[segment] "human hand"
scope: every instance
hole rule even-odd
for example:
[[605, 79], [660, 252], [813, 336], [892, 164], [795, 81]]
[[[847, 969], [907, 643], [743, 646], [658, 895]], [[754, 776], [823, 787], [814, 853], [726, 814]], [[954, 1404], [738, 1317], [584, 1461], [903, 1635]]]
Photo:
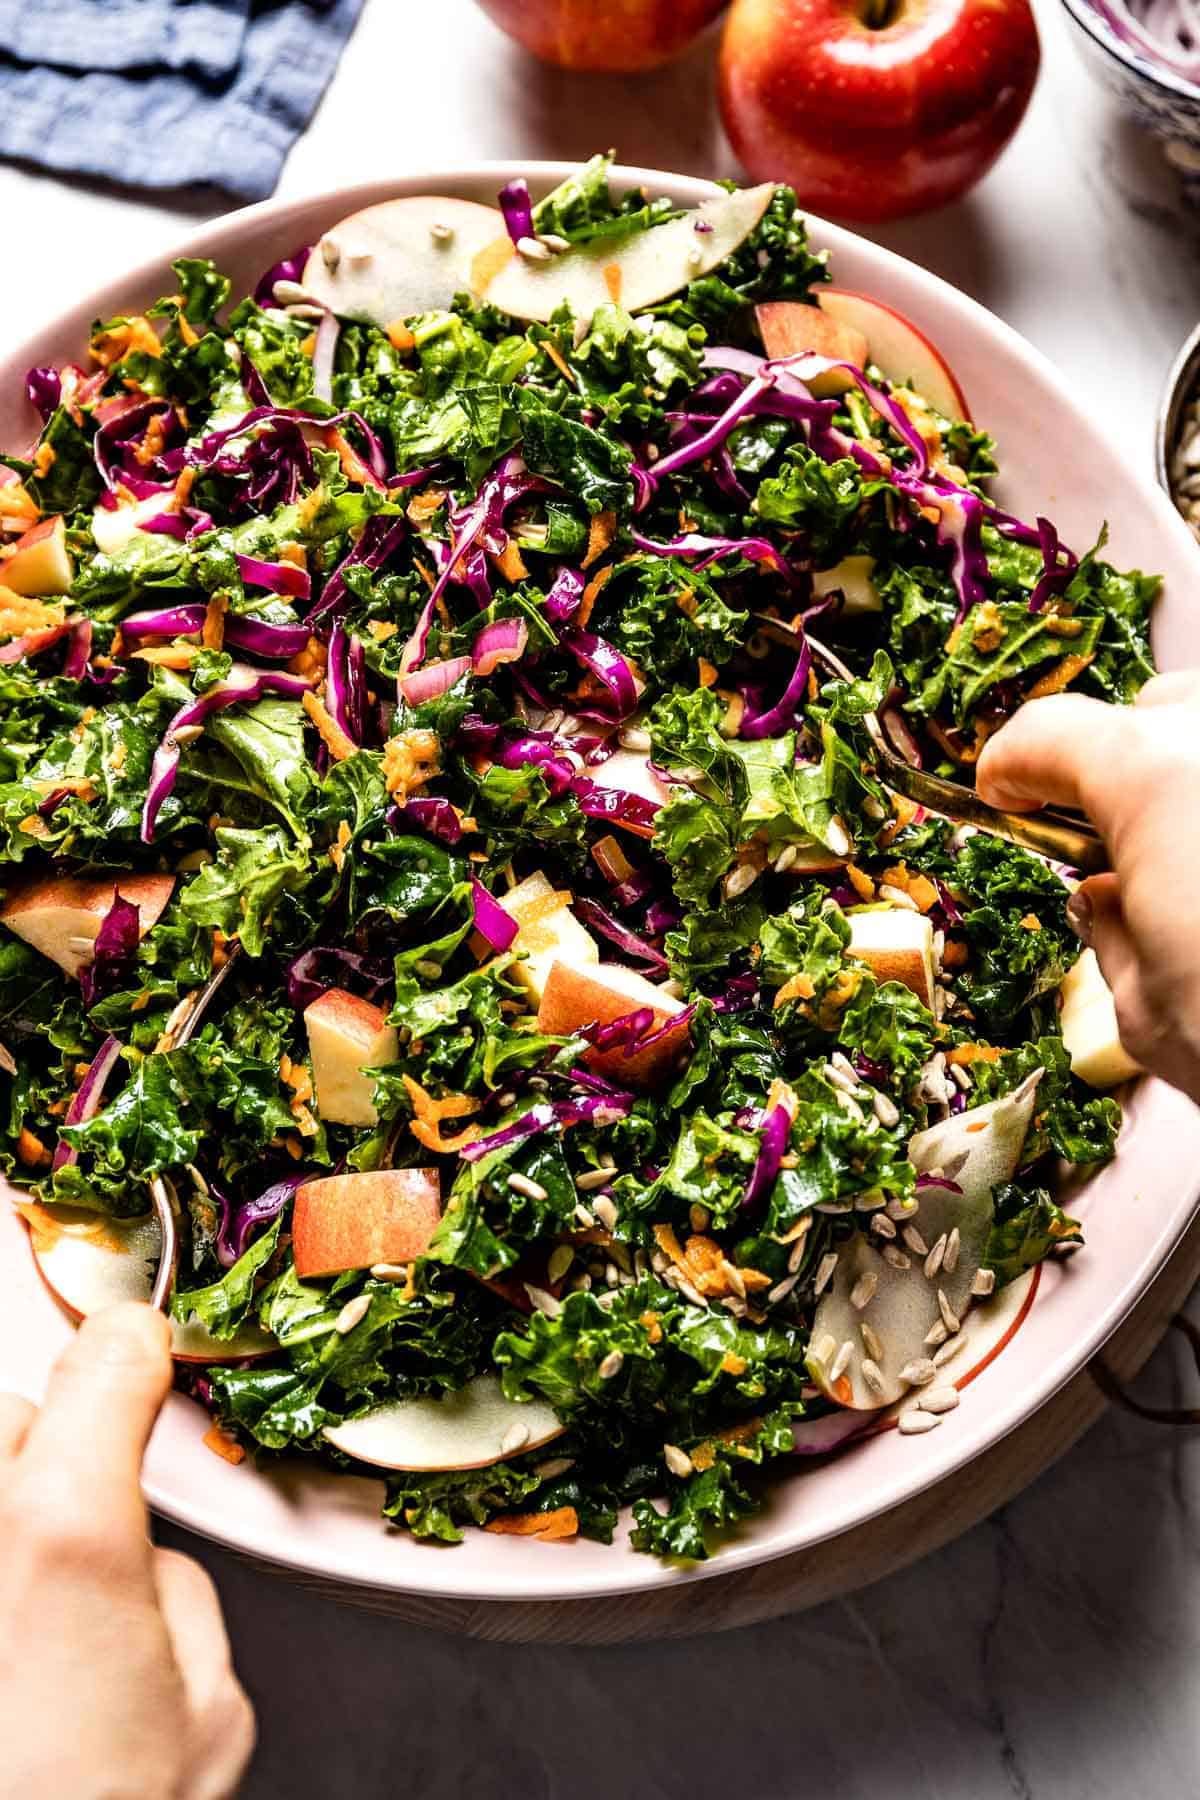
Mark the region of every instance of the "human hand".
[[1099, 829], [1112, 859], [1112, 872], [1086, 879], [1068, 905], [1068, 917], [1084, 942], [1092, 945], [1114, 998], [1121, 1039], [1127, 1050], [1148, 1069], [1200, 1101], [1200, 672], [1184, 671], [1153, 678], [1130, 707], [1113, 706], [1079, 695], [1061, 695], [1029, 702], [987, 743], [978, 765], [978, 789], [988, 804], [1022, 812], [1050, 802], [1081, 808]]
[[168, 1323], [146, 1305], [124, 1304], [87, 1318], [55, 1366], [43, 1408], [7, 1393], [0, 1400], [0, 1800], [69, 1796], [74, 1800], [223, 1800], [235, 1791], [254, 1743], [253, 1713], [233, 1670], [219, 1601], [208, 1575], [189, 1558], [151, 1546], [138, 1482], [143, 1451], [171, 1381]]

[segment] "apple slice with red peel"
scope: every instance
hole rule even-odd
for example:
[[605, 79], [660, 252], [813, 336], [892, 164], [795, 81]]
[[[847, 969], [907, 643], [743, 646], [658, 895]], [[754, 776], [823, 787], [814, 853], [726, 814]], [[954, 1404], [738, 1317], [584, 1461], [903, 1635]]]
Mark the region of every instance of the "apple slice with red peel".
[[441, 1218], [439, 1176], [433, 1168], [382, 1169], [325, 1177], [304, 1184], [296, 1192], [292, 1225], [294, 1262], [298, 1276], [306, 1280], [370, 1267], [378, 1263], [405, 1264], [424, 1254]]
[[739, 247], [760, 221], [776, 190], [773, 182], [703, 200], [697, 208], [663, 224], [620, 239], [600, 238], [540, 261], [525, 258], [514, 250], [478, 289], [486, 301], [521, 319], [545, 321], [565, 302], [578, 317], [589, 318], [601, 304], [615, 303], [632, 313], [669, 298], [693, 280], [713, 270]]
[[[652, 1032], [657, 1033], [685, 1010], [682, 1001], [656, 987], [638, 972], [621, 964], [597, 964], [586, 968], [555, 960], [549, 972], [537, 1018], [538, 1030], [546, 1034], [569, 1036], [587, 1025], [607, 1025], [645, 1007], [653, 1014]], [[687, 1043], [686, 1023], [677, 1030], [668, 1030], [646, 1049], [627, 1056], [624, 1046], [608, 1049], [588, 1048], [583, 1059], [587, 1066], [624, 1086], [652, 1088], [667, 1077]]]
[[60, 515], [44, 520], [33, 526], [18, 539], [12, 554], [0, 563], [0, 584], [21, 596], [36, 597], [64, 595], [69, 592], [73, 579], [73, 567], [66, 543], [65, 519]]
[[[832, 317], [817, 306], [791, 301], [773, 301], [759, 304], [755, 309], [755, 317], [766, 354], [773, 360], [810, 352], [863, 368], [869, 359], [867, 339], [861, 331]], [[806, 381], [806, 386], [819, 399], [844, 393], [856, 384], [848, 371], [833, 369]]]
[[540, 1001], [553, 963], [559, 958], [574, 965], [598, 963], [599, 945], [570, 909], [570, 893], [555, 889], [543, 872], [536, 871], [498, 899], [501, 905], [518, 923], [518, 933], [510, 948], [520, 958], [511, 965], [511, 976], [526, 987], [535, 1003]]
[[878, 982], [896, 981], [906, 986], [931, 1010], [934, 988], [933, 927], [926, 915], [894, 907], [868, 909], [848, 915], [851, 934], [847, 953], [867, 963]]
[[0, 923], [74, 977], [93, 959], [93, 944], [117, 894], [138, 907], [139, 936], [143, 938], [163, 913], [174, 887], [174, 876], [132, 873], [97, 877], [55, 876], [15, 882], [0, 910]]
[[[133, 1219], [109, 1219], [75, 1209], [39, 1205], [22, 1209], [29, 1227], [34, 1258], [44, 1281], [67, 1312], [77, 1320], [120, 1301], [149, 1302], [161, 1247], [161, 1229], [153, 1214]], [[194, 1316], [184, 1323], [171, 1319], [172, 1356], [186, 1363], [215, 1364], [265, 1356], [277, 1347], [273, 1338], [256, 1326], [245, 1326], [231, 1339], [218, 1342]]]
[[[806, 1365], [811, 1378], [827, 1397], [853, 1410], [872, 1410], [900, 1399], [912, 1383], [905, 1369], [931, 1357], [926, 1335], [944, 1319], [939, 1293], [952, 1314], [961, 1321], [971, 1305], [973, 1283], [982, 1265], [993, 1221], [993, 1189], [1015, 1175], [1034, 1106], [1040, 1068], [1009, 1094], [949, 1118], [912, 1136], [907, 1151], [918, 1173], [943, 1174], [946, 1182], [920, 1185], [914, 1223], [929, 1251], [956, 1229], [959, 1234], [953, 1266], [926, 1277], [923, 1258], [913, 1253], [909, 1268], [897, 1268], [883, 1258], [879, 1245], [861, 1230], [840, 1247], [834, 1274], [816, 1309]], [[865, 1358], [874, 1365], [874, 1381], [864, 1375], [864, 1326], [874, 1335], [876, 1354]], [[847, 1342], [852, 1348], [836, 1378], [832, 1373]]]
[[439, 196], [412, 196], [379, 203], [346, 218], [326, 232], [307, 259], [301, 285], [339, 316], [370, 321], [383, 329], [420, 313], [448, 308], [457, 292], [479, 292], [477, 284], [500, 257], [505, 261], [512, 248], [500, 210], [470, 201]]
[[395, 1061], [400, 1051], [396, 1030], [387, 1024], [386, 1010], [341, 988], [331, 988], [305, 1009], [304, 1016], [312, 1066], [317, 1109], [322, 1120], [355, 1126], [374, 1126], [378, 1119], [373, 1100], [374, 1082], [364, 1071]]
[[512, 1402], [504, 1396], [498, 1377], [480, 1374], [458, 1391], [439, 1398], [413, 1398], [387, 1403], [359, 1417], [325, 1429], [325, 1439], [345, 1455], [380, 1468], [424, 1472], [480, 1468], [537, 1449], [563, 1434], [565, 1428], [544, 1401]]
[[838, 324], [861, 334], [869, 348], [869, 359], [894, 386], [909, 386], [929, 403], [936, 412], [953, 421], [971, 419], [968, 405], [960, 384], [940, 352], [910, 320], [884, 303], [856, 292], [833, 288], [822, 290], [817, 298], [820, 309]]

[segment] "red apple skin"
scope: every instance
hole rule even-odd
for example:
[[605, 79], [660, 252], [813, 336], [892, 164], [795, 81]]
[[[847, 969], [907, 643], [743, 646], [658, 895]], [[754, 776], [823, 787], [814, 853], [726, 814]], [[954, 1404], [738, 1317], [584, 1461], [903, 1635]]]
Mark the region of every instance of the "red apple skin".
[[701, 31], [720, 12], [726, 0], [478, 0], [483, 10], [499, 28], [539, 59], [569, 70], [630, 73], [655, 68], [683, 53]]
[[867, 0], [734, 0], [720, 51], [719, 93], [723, 124], [739, 158], [754, 180], [780, 179], [793, 186], [803, 207], [858, 222], [887, 220], [947, 204], [959, 198], [985, 174], [1020, 123], [1034, 86], [1041, 54], [1030, 0], [893, 0], [894, 18], [879, 29], [866, 24]]
[[296, 1193], [293, 1221], [293, 1254], [297, 1275], [304, 1280], [370, 1267], [378, 1263], [404, 1264], [424, 1254], [440, 1220], [439, 1177], [430, 1168], [373, 1171], [321, 1178], [301, 1186]]

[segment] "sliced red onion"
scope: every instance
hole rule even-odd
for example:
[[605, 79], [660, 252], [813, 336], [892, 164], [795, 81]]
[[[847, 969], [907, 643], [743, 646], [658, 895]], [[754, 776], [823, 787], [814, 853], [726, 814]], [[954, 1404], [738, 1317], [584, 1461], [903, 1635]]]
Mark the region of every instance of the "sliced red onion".
[[292, 563], [272, 562], [236, 553], [235, 559], [241, 578], [246, 584], [264, 588], [271, 592], [306, 601], [311, 596], [311, 581], [307, 572]]
[[272, 671], [257, 671], [245, 665], [236, 665], [226, 681], [210, 689], [180, 709], [172, 719], [153, 758], [148, 789], [142, 815], [141, 838], [146, 844], [153, 841], [155, 822], [163, 804], [173, 791], [178, 772], [180, 749], [175, 733], [193, 725], [201, 725], [214, 713], [236, 704], [254, 702], [270, 691], [296, 700], [312, 685], [304, 679]]
[[555, 1127], [561, 1128], [580, 1123], [604, 1126], [626, 1116], [634, 1104], [634, 1095], [626, 1093], [606, 1091], [578, 1099], [540, 1103], [516, 1121], [499, 1131], [465, 1146], [460, 1153], [465, 1161], [474, 1162], [504, 1146]]
[[532, 205], [528, 184], [524, 178], [514, 178], [499, 191], [498, 202], [508, 234], [514, 245], [519, 245], [522, 239], [529, 239], [535, 236]]
[[501, 953], [508, 950], [517, 936], [519, 927], [515, 919], [506, 911], [477, 879], [472, 878], [471, 885], [475, 926], [493, 950]]
[[624, 718], [635, 710], [639, 699], [638, 683], [625, 657], [604, 639], [589, 631], [576, 627], [569, 627], [561, 633], [560, 645], [594, 675], [607, 690], [612, 699], [616, 718]]
[[520, 660], [528, 644], [528, 626], [523, 618], [510, 618], [490, 623], [480, 631], [472, 647], [471, 660], [474, 672], [481, 677], [490, 676], [501, 665]]
[[472, 669], [471, 657], [464, 655], [431, 664], [400, 675], [397, 684], [400, 697], [411, 706], [418, 706], [440, 697]]
[[274, 660], [289, 660], [305, 649], [311, 635], [306, 625], [286, 625], [259, 619], [249, 615], [226, 613], [224, 623], [224, 637], [226, 644], [253, 655]]
[[[100, 1108], [106, 1082], [119, 1057], [122, 1047], [114, 1036], [109, 1035], [104, 1040], [92, 1060], [87, 1073], [72, 1100], [64, 1119], [64, 1125], [69, 1127], [83, 1124], [92, 1118]], [[79, 1152], [60, 1139], [53, 1157], [52, 1172], [75, 1162]]]
[[787, 1147], [794, 1118], [792, 1098], [789, 1089], [786, 1098], [780, 1097], [770, 1108], [762, 1125], [759, 1152], [741, 1203], [744, 1209], [749, 1209], [767, 1197], [774, 1185]]
[[312, 390], [315, 397], [328, 403], [332, 403], [332, 388], [335, 356], [340, 333], [340, 321], [332, 311], [326, 310], [323, 314], [317, 330], [312, 361]]
[[648, 965], [651, 969], [666, 973], [669, 967], [666, 957], [626, 927], [595, 900], [584, 897], [576, 900], [574, 910], [579, 919], [628, 955]]

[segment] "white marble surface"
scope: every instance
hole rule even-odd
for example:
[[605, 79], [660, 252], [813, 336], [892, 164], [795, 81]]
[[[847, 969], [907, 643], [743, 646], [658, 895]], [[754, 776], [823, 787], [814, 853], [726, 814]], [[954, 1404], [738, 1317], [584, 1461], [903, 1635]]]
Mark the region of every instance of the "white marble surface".
[[[789, 1621], [708, 1640], [621, 1650], [516, 1649], [457, 1642], [335, 1606], [199, 1547], [223, 1590], [239, 1663], [260, 1710], [262, 1741], [247, 1796], [476, 1796], [476, 1800], [713, 1795], [745, 1788], [766, 1800], [819, 1794], [822, 1800], [1175, 1800], [1200, 1786], [1200, 1452], [1195, 1433], [1173, 1433], [1113, 1415], [1021, 1499], [946, 1551], [854, 1598]], [[1058, 8], [1043, 0], [1044, 77], [1017, 142], [964, 205], [877, 235], [963, 286], [1034, 340], [1073, 378], [1138, 460], [1149, 459], [1156, 399], [1171, 356], [1200, 311], [1196, 227], [1177, 212], [1172, 181], [1153, 151], [1115, 117], [1076, 61]], [[659, 78], [581, 80], [527, 63], [466, 0], [371, 0], [317, 120], [290, 160], [281, 191], [296, 194], [371, 175], [480, 156], [576, 156], [613, 142], [626, 160], [702, 173], [734, 172], [714, 114], [705, 48]], [[147, 199], [0, 168], [0, 201], [8, 242], [27, 248], [4, 272], [4, 322], [20, 333], [78, 289], [172, 242], [182, 227], [223, 209], [220, 197]], [[1195, 1391], [1178, 1348], [1163, 1347], [1144, 1381], [1149, 1392]]]

